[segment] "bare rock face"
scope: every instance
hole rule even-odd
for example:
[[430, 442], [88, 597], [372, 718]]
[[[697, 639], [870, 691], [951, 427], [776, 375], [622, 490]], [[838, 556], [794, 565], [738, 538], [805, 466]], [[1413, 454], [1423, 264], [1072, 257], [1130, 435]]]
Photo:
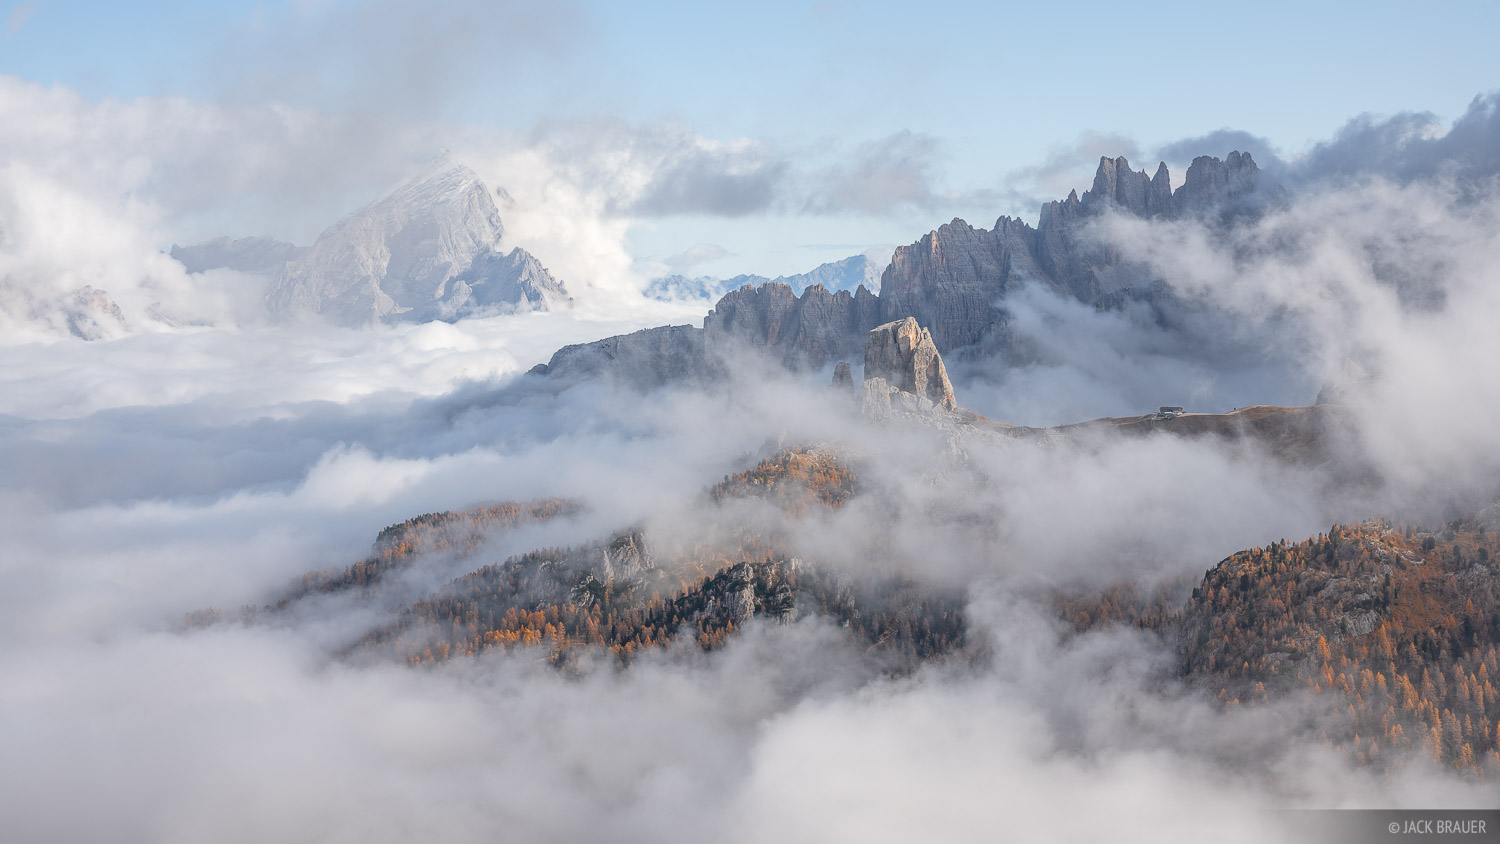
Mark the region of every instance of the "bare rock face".
[[851, 368], [848, 362], [841, 361], [836, 364], [832, 380], [831, 387], [836, 390], [843, 392], [851, 392], [854, 387]]
[[566, 346], [556, 352], [547, 364], [540, 364], [530, 370], [530, 374], [568, 380], [599, 376], [610, 376], [637, 387], [655, 387], [674, 380], [704, 376], [707, 372], [702, 330], [690, 325], [657, 327], [588, 343]]
[[531, 374], [568, 378], [608, 375], [645, 388], [680, 379], [713, 375], [749, 354], [762, 354], [791, 369], [818, 369], [839, 358], [856, 356], [863, 348], [865, 334], [879, 322], [879, 305], [875, 295], [861, 285], [854, 291], [831, 292], [817, 283], [807, 288], [799, 298], [787, 284], [770, 281], [758, 287], [746, 285], [724, 296], [705, 318], [702, 330], [692, 326], [665, 326], [560, 349], [547, 364], [534, 367]]
[[1188, 168], [1183, 186], [1174, 195], [1173, 209], [1177, 216], [1203, 216], [1212, 212], [1232, 214], [1240, 210], [1248, 203], [1255, 205], [1260, 186], [1260, 171], [1248, 152], [1233, 151], [1223, 160], [1209, 156], [1196, 157]]
[[[980, 343], [991, 328], [1002, 321], [995, 303], [1009, 290], [1015, 245], [1010, 239], [972, 226], [957, 218], [909, 246], [899, 247], [882, 277], [880, 295], [881, 319], [888, 321], [911, 317], [933, 328], [934, 339], [940, 348], [951, 349]], [[1029, 234], [1017, 231], [1023, 242]]]
[[869, 334], [865, 346], [864, 366], [865, 380], [882, 379], [897, 390], [918, 396], [948, 410], [956, 409], [956, 400], [942, 360], [929, 332], [911, 317], [875, 327]]
[[1173, 193], [1171, 188], [1169, 171], [1164, 162], [1160, 162], [1156, 173], [1151, 179], [1149, 193], [1147, 199], [1147, 211], [1150, 216], [1169, 212], [1172, 206]]
[[602, 561], [599, 570], [606, 582], [619, 578], [633, 578], [656, 568], [655, 562], [647, 547], [644, 535], [639, 530], [633, 530], [615, 537], [600, 549]]
[[725, 295], [704, 319], [705, 348], [710, 356], [731, 360], [749, 350], [760, 350], [789, 368], [821, 368], [834, 359], [858, 353], [865, 333], [880, 321], [877, 297], [861, 285], [852, 292], [845, 290], [831, 292], [820, 284], [808, 286], [799, 298], [788, 284], [769, 282], [756, 287], [746, 285]]
[[1041, 208], [1036, 239], [1036, 260], [1042, 270], [1058, 289], [1075, 298], [1086, 300], [1097, 294], [1097, 286], [1093, 269], [1097, 256], [1080, 243], [1080, 231], [1090, 215], [1075, 191], [1070, 193], [1066, 200], [1049, 202]]
[[729, 581], [722, 594], [722, 614], [727, 621], [731, 621], [737, 626], [743, 626], [751, 620], [757, 608], [756, 594], [752, 568], [748, 563], [739, 562], [729, 570]]
[[932, 400], [898, 388], [882, 377], [867, 378], [862, 385], [860, 393], [860, 412], [866, 419], [881, 421], [895, 417], [928, 416], [934, 413], [938, 407]]
[[1085, 193], [1085, 203], [1111, 203], [1138, 216], [1148, 216], [1148, 200], [1152, 191], [1151, 180], [1144, 171], [1133, 171], [1124, 156], [1112, 160], [1102, 157], [1091, 190]]

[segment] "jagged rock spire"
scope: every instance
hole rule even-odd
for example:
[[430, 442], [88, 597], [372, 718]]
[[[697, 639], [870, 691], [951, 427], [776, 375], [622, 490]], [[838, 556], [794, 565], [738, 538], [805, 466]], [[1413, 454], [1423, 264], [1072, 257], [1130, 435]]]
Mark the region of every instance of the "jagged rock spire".
[[894, 388], [928, 400], [948, 410], [956, 409], [956, 400], [942, 360], [928, 330], [921, 327], [914, 318], [907, 318], [875, 327], [867, 336], [864, 364], [866, 381], [881, 377]]

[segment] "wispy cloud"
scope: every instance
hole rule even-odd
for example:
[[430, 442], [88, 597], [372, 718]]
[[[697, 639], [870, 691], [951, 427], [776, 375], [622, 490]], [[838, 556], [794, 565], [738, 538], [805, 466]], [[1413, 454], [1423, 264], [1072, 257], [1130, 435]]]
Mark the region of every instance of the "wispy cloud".
[[699, 265], [733, 256], [730, 252], [721, 245], [710, 243], [699, 243], [682, 252], [664, 259], [664, 263], [675, 272], [686, 272]]
[[20, 31], [34, 10], [32, 2], [22, 2], [13, 6], [7, 18], [6, 27], [7, 34], [14, 35]]

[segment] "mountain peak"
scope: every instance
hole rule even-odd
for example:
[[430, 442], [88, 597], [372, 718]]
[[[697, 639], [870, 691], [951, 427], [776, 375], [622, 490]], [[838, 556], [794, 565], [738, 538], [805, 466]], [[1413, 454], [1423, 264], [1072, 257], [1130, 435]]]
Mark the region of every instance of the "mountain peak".
[[1083, 204], [1091, 210], [1104, 206], [1119, 206], [1139, 215], [1146, 215], [1148, 198], [1151, 193], [1150, 179], [1144, 171], [1132, 171], [1124, 155], [1112, 160], [1106, 157], [1101, 157], [1092, 188], [1084, 194]]
[[[365, 208], [389, 204], [424, 206], [437, 206], [459, 201], [469, 194], [476, 193], [483, 195], [493, 209], [493, 201], [479, 176], [472, 169], [443, 153], [436, 157], [409, 179], [395, 186], [385, 196]], [[493, 216], [498, 230], [499, 224], [498, 210]]]
[[566, 291], [525, 251], [500, 252], [503, 224], [490, 193], [474, 170], [442, 154], [415, 175], [324, 231], [305, 254], [285, 266], [267, 301], [275, 314], [316, 313], [336, 322], [359, 325], [383, 319], [455, 319], [480, 307], [533, 310], [567, 299]]
[[1232, 215], [1243, 210], [1248, 206], [1257, 206], [1271, 195], [1256, 198], [1262, 188], [1259, 169], [1249, 152], [1231, 151], [1224, 161], [1212, 156], [1200, 156], [1194, 159], [1186, 172], [1184, 183], [1173, 195], [1175, 213], [1197, 216], [1213, 213]]

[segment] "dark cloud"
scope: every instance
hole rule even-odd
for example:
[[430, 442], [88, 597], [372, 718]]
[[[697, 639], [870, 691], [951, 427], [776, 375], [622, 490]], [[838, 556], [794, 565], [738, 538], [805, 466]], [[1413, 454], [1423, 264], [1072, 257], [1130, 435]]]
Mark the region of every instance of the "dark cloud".
[[1153, 158], [1166, 162], [1175, 169], [1175, 184], [1180, 186], [1186, 167], [1196, 157], [1207, 155], [1223, 158], [1231, 151], [1249, 152], [1261, 170], [1273, 178], [1280, 179], [1285, 170], [1285, 164], [1279, 156], [1274, 145], [1267, 139], [1242, 130], [1224, 128], [1198, 136], [1182, 139], [1160, 146], [1154, 151]]
[[1387, 116], [1363, 114], [1348, 120], [1330, 139], [1316, 143], [1304, 154], [1287, 157], [1266, 138], [1241, 130], [1225, 129], [1171, 142], [1156, 149], [1154, 154], [1171, 164], [1182, 165], [1203, 154], [1221, 157], [1233, 150], [1251, 152], [1262, 171], [1291, 191], [1322, 182], [1369, 176], [1405, 182], [1439, 176], [1457, 179], [1468, 191], [1484, 180], [1500, 174], [1500, 91], [1476, 96], [1462, 115], [1447, 127], [1432, 112], [1403, 112]]
[[1464, 114], [1445, 130], [1436, 116], [1426, 112], [1405, 112], [1383, 118], [1366, 114], [1348, 121], [1331, 140], [1317, 144], [1296, 166], [1298, 176], [1306, 181], [1364, 174], [1381, 176], [1403, 181], [1445, 174], [1469, 183], [1500, 174], [1500, 91], [1476, 96]]
[[645, 126], [609, 119], [547, 123], [532, 131], [519, 145], [543, 156], [550, 172], [559, 182], [596, 196], [600, 212], [610, 217], [659, 217], [685, 215], [736, 217], [767, 211], [779, 200], [791, 167], [787, 157], [766, 143], [752, 138], [722, 140], [707, 137], [679, 125]]
[[940, 148], [937, 138], [903, 129], [885, 138], [860, 144], [846, 160], [825, 169], [815, 175], [811, 192], [803, 204], [804, 210], [816, 213], [834, 213], [845, 212], [880, 214], [904, 208], [932, 209], [938, 198], [934, 185], [935, 160]]
[[681, 144], [662, 151], [661, 160], [641, 194], [620, 210], [624, 213], [651, 217], [702, 214], [715, 216], [736, 217], [767, 211], [778, 198], [790, 166], [759, 144], [719, 145]]

